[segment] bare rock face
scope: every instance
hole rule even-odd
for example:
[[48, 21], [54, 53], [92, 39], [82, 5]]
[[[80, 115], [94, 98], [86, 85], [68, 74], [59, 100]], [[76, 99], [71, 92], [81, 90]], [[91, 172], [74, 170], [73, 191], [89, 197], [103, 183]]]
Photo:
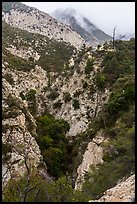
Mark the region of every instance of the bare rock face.
[[[23, 103], [21, 99], [16, 96], [11, 86], [3, 78], [3, 109], [5, 113], [3, 113], [7, 115], [9, 111], [12, 111], [12, 115], [7, 117], [6, 115], [4, 117], [3, 122], [2, 120], [3, 130], [4, 128], [3, 133], [2, 141], [5, 146], [10, 145], [11, 149], [11, 151], [7, 153], [6, 157], [9, 156], [9, 159], [3, 159], [2, 171], [3, 177], [3, 186], [5, 186], [8, 181], [11, 177], [16, 178], [21, 176], [26, 172], [26, 168], [25, 161], [29, 167], [30, 168], [37, 168], [37, 167], [40, 162], [42, 158], [40, 150], [38, 145], [35, 139], [32, 135], [35, 131], [36, 126], [35, 121], [32, 116], [28, 111], [25, 104]], [[13, 103], [17, 103], [16, 110], [15, 109], [13, 113], [13, 108], [10, 107], [9, 102], [11, 103], [11, 100]], [[28, 123], [33, 127], [33, 131], [32, 132], [28, 130]], [[8, 96], [12, 97], [8, 99], [7, 100]], [[16, 114], [16, 117], [13, 115]]]
[[4, 12], [2, 13], [3, 17], [3, 21], [4, 21], [8, 24], [14, 27], [20, 28], [21, 29], [29, 31], [27, 32], [42, 34], [40, 35], [46, 36], [51, 39], [52, 38], [58, 41], [63, 41], [69, 43], [77, 48], [80, 48], [85, 42], [85, 41], [79, 34], [74, 31], [73, 31], [67, 26], [61, 23], [60, 23], [49, 15], [34, 8], [30, 10], [27, 13], [27, 10], [21, 11], [18, 9], [15, 8], [10, 10], [10, 14], [9, 12]]
[[[79, 72], [75, 71], [74, 70], [74, 74], [69, 78], [67, 77], [62, 78], [60, 77], [56, 78], [55, 83], [52, 84], [52, 88], [58, 87], [58, 92], [60, 93], [59, 97], [55, 100], [55, 102], [59, 100], [63, 101], [63, 103], [60, 109], [56, 110], [52, 108], [50, 109], [51, 113], [55, 115], [55, 117], [60, 118], [67, 120], [70, 125], [70, 129], [68, 133], [68, 136], [76, 136], [76, 134], [81, 133], [81, 132], [86, 130], [91, 119], [93, 117], [98, 113], [101, 107], [104, 102], [104, 97], [106, 101], [107, 100], [109, 95], [109, 91], [107, 88], [104, 92], [98, 91], [93, 92], [95, 93], [91, 93], [89, 89], [91, 85], [92, 86], [94, 87], [94, 78], [96, 71], [96, 66], [100, 67], [99, 66], [101, 62], [97, 60], [97, 64], [94, 66], [93, 70], [90, 75], [89, 79], [87, 79], [87, 77], [84, 71], [87, 61], [84, 58], [84, 56], [79, 65]], [[66, 103], [64, 103], [63, 95], [65, 92], [70, 93], [72, 100]], [[72, 102], [74, 98], [78, 100], [80, 105], [78, 109], [74, 109]], [[88, 88], [83, 90], [83, 86], [82, 81], [86, 81], [88, 84]], [[79, 96], [75, 97], [75, 92], [80, 92]], [[52, 102], [48, 101], [49, 106], [52, 107]], [[92, 57], [91, 53], [88, 58]]]
[[103, 146], [102, 148], [101, 144], [105, 139], [102, 132], [98, 132], [98, 133], [94, 139], [93, 137], [93, 140], [89, 143], [85, 152], [83, 156], [83, 158], [82, 162], [79, 166], [77, 170], [78, 175], [75, 185], [75, 189], [77, 189], [81, 187], [82, 183], [83, 180], [84, 182], [84, 177], [85, 173], [89, 171], [91, 165], [92, 166], [97, 166], [95, 165], [103, 163], [103, 158], [102, 160], [103, 154]]
[[104, 192], [104, 194], [100, 199], [96, 200], [91, 200], [88, 202], [135, 202], [135, 174], [131, 176], [124, 181], [123, 181], [119, 183], [115, 186], [113, 188], [109, 189], [108, 190]]

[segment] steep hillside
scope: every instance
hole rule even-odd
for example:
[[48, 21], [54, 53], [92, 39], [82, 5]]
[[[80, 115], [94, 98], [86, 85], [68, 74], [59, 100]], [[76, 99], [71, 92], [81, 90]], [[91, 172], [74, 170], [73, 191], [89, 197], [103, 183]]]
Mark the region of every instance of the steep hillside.
[[[79, 49], [67, 42], [49, 38], [38, 33], [34, 33], [11, 26], [3, 21], [2, 26], [2, 129], [3, 135], [2, 140], [3, 176], [3, 201], [10, 202], [64, 202], [68, 201], [73, 202], [95, 200], [100, 198], [106, 190], [115, 186], [120, 179], [131, 176], [134, 172], [135, 162], [134, 154], [135, 118], [134, 110], [135, 92], [134, 74], [135, 48], [135, 40], [125, 41], [115, 41], [115, 48], [113, 49], [111, 43], [106, 43], [102, 46], [98, 46], [94, 49], [84, 45]], [[18, 13], [20, 9], [27, 9], [21, 4], [17, 4], [15, 11]], [[9, 7], [4, 7], [4, 12], [9, 12]], [[10, 8], [17, 3], [9, 2]]]
[[46, 36], [50, 39], [54, 39], [58, 41], [64, 41], [78, 48], [80, 48], [85, 42], [83, 38], [77, 33], [73, 31], [67, 26], [60, 23], [49, 15], [43, 12], [42, 12], [35, 8], [27, 6], [19, 2], [3, 2], [2, 5], [2, 18], [5, 22], [14, 27], [20, 28], [24, 30], [28, 31], [32, 33], [37, 33]]
[[98, 28], [91, 22], [86, 18], [77, 12], [76, 10], [72, 9], [64, 9], [66, 10], [60, 9], [56, 9], [51, 15], [55, 18], [61, 22], [70, 26], [71, 28], [82, 36], [88, 44], [95, 45], [99, 44], [100, 42], [101, 44], [104, 43], [106, 41], [110, 41], [112, 38], [108, 35]]
[[[39, 90], [35, 93], [37, 94], [40, 101], [38, 108], [40, 112], [44, 111], [44, 105], [40, 103], [48, 104], [50, 112], [60, 119], [60, 117], [66, 119], [71, 125], [70, 131], [70, 135], [74, 135], [80, 131], [85, 130], [91, 117], [93, 117], [96, 113], [100, 103], [104, 101], [107, 94], [107, 89], [102, 92], [100, 92], [94, 83], [94, 78], [98, 67], [102, 60], [100, 56], [96, 52], [91, 54], [92, 51], [87, 52], [85, 48], [77, 53], [75, 49], [71, 47], [64, 43], [59, 43], [55, 41], [49, 41], [46, 37], [44, 38], [35, 34], [30, 34], [26, 31], [22, 32], [18, 29], [11, 30], [10, 26], [9, 26], [4, 23], [3, 26], [3, 33], [4, 37], [3, 42], [3, 60], [10, 62], [10, 68], [13, 72], [11, 75], [14, 79], [13, 87], [17, 95], [24, 91], [34, 88]], [[61, 102], [60, 107], [54, 108], [54, 104], [60, 101]], [[15, 39], [11, 44], [9, 33]], [[92, 107], [91, 114], [86, 112]], [[92, 91], [92, 97], [88, 94]], [[66, 98], [69, 94], [70, 100]], [[32, 73], [35, 77], [31, 78]], [[16, 72], [19, 77], [16, 77]], [[32, 37], [34, 42], [31, 41]], [[85, 105], [85, 100], [86, 102], [86, 108]], [[74, 105], [77, 103], [79, 105]], [[46, 41], [46, 44], [43, 42]], [[88, 77], [91, 76], [91, 79]], [[10, 73], [8, 70], [8, 74]], [[40, 76], [37, 74], [38, 72]], [[20, 78], [22, 79], [20, 82]]]
[[78, 175], [76, 184], [75, 189], [80, 188], [83, 193], [85, 197], [89, 198], [96, 199], [100, 198], [107, 189], [111, 188], [115, 185], [118, 180], [125, 176], [127, 177], [131, 175], [135, 172], [135, 104], [134, 106], [135, 98], [135, 92], [134, 69], [134, 61], [135, 57], [134, 48], [134, 39], [132, 39], [128, 42], [117, 41], [115, 47], [115, 52], [108, 53], [104, 58], [102, 64], [104, 68], [101, 73], [101, 77], [106, 77], [106, 84], [109, 84], [111, 86], [109, 98], [107, 102], [103, 105], [97, 117], [93, 120], [89, 126], [89, 129], [94, 133], [94, 137], [92, 141], [88, 144], [87, 148], [80, 165], [77, 170]]
[[[82, 48], [83, 50], [78, 51], [73, 47], [63, 42], [58, 42], [54, 40], [51, 40], [38, 34], [34, 34], [15, 28], [14, 28], [3, 22], [2, 27], [3, 28], [2, 39], [3, 44], [2, 49], [3, 53], [2, 56], [3, 92], [3, 146], [8, 149], [3, 152], [5, 159], [8, 152], [11, 152], [9, 159], [5, 161], [11, 164], [16, 160], [17, 160], [16, 166], [16, 175], [24, 171], [23, 158], [22, 154], [28, 155], [23, 157], [25, 158], [29, 155], [23, 151], [21, 154], [19, 149], [15, 145], [19, 142], [24, 146], [23, 141], [26, 140], [24, 137], [27, 133], [30, 137], [27, 148], [32, 148], [32, 153], [29, 154], [34, 160], [34, 164], [37, 160], [34, 157], [33, 151], [35, 151], [29, 141], [36, 139], [38, 143], [40, 142], [37, 138], [37, 123], [39, 116], [52, 114], [57, 119], [65, 119], [69, 124], [69, 130], [67, 127], [67, 135], [74, 136], [87, 128], [90, 118], [95, 117], [99, 109], [99, 104], [103, 103], [105, 97], [107, 97], [108, 92], [96, 93], [92, 89], [99, 89], [93, 85], [97, 64], [100, 63], [99, 58], [100, 58], [95, 51], [93, 58], [90, 51], [86, 51], [86, 48]], [[6, 163], [3, 170], [6, 178], [10, 179], [9, 170]], [[42, 161], [42, 157], [39, 149], [38, 148], [39, 159], [36, 166]], [[91, 89], [93, 93], [91, 100], [88, 95]], [[21, 171], [18, 165], [19, 160], [23, 166]], [[96, 65], [92, 65], [93, 63], [91, 57], [97, 62]], [[87, 111], [92, 107], [91, 114]], [[50, 173], [51, 169], [49, 164], [48, 170]], [[46, 163], [52, 163], [46, 159]], [[90, 75], [93, 79], [91, 82]], [[52, 119], [51, 123], [55, 123]], [[58, 175], [57, 171], [54, 175]], [[89, 97], [90, 102], [87, 101]], [[22, 155], [22, 159], [17, 159], [21, 157]], [[94, 102], [97, 100], [97, 104]]]
[[88, 201], [91, 202], [135, 202], [135, 175], [130, 176], [129, 178], [125, 179], [117, 184], [116, 186], [112, 188], [107, 190], [100, 199], [96, 200]]

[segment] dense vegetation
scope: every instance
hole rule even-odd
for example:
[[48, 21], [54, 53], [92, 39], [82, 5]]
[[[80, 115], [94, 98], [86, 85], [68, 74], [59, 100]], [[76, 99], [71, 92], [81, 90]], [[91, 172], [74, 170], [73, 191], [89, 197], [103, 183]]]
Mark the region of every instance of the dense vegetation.
[[[2, 48], [3, 53], [3, 57], [2, 55], [4, 61], [8, 62], [9, 65], [10, 63], [10, 68], [14, 70], [15, 69], [19, 70], [20, 71], [28, 72], [32, 69], [34, 69], [35, 65], [35, 63], [24, 59], [20, 57], [18, 57], [12, 54], [7, 50], [6, 50], [4, 46]], [[13, 83], [9, 77], [8, 78], [8, 82], [9, 80], [10, 84], [14, 84]], [[7, 76], [6, 77], [7, 79]]]
[[85, 182], [82, 188], [83, 196], [89, 199], [97, 199], [102, 195], [105, 190], [115, 185], [117, 181], [125, 176], [126, 177], [135, 172], [135, 109], [134, 105], [135, 101], [135, 92], [134, 69], [134, 41], [133, 39], [127, 42], [125, 41], [117, 41], [116, 44], [115, 51], [110, 53], [106, 53], [106, 54], [103, 60], [102, 65], [104, 68], [101, 74], [103, 74], [105, 78], [106, 86], [110, 86], [111, 92], [108, 102], [103, 106], [98, 116], [91, 122], [90, 127], [93, 130], [94, 134], [98, 131], [102, 129], [106, 136], [109, 140], [108, 144], [104, 144], [105, 149], [104, 158], [103, 156], [104, 163], [100, 165], [96, 168], [91, 167], [91, 171], [86, 175]]
[[93, 59], [89, 59], [88, 58], [87, 63], [85, 67], [85, 74], [90, 74], [91, 72], [92, 70], [93, 72]]
[[14, 181], [14, 186], [12, 179], [9, 183], [9, 186], [5, 191], [3, 202], [51, 202], [77, 202], [80, 200], [84, 201], [81, 194], [79, 190], [74, 191], [71, 185], [71, 183], [68, 177], [64, 176], [55, 181], [49, 182], [43, 179], [38, 173], [34, 171], [31, 175], [31, 182], [29, 186], [29, 191], [25, 197], [24, 194], [24, 190], [27, 184], [27, 175], [26, 175], [19, 180], [18, 181]]
[[60, 119], [55, 119], [51, 116], [44, 115], [37, 118], [37, 131], [38, 135], [36, 139], [40, 147], [41, 151], [44, 161], [47, 165], [49, 173], [55, 177], [60, 177], [66, 174], [69, 161], [69, 157], [68, 140], [65, 135], [65, 134], [69, 129], [69, 124], [65, 121], [63, 119], [59, 120]]
[[[41, 150], [44, 161], [47, 165], [48, 171], [54, 177], [54, 181], [49, 183], [42, 178], [35, 172], [32, 171], [30, 189], [35, 186], [38, 186], [27, 194], [26, 201], [41, 202], [41, 201], [48, 202], [69, 202], [86, 201], [99, 198], [105, 190], [115, 185], [118, 180], [135, 172], [135, 104], [135, 98], [134, 63], [135, 53], [134, 40], [132, 39], [129, 41], [115, 41], [115, 49], [112, 51], [107, 51], [102, 54], [103, 59], [102, 62], [100, 72], [96, 75], [94, 83], [99, 91], [103, 91], [107, 87], [111, 92], [108, 100], [101, 109], [97, 117], [92, 120], [87, 131], [76, 136], [74, 140], [70, 142], [65, 134], [69, 129], [68, 123], [63, 120], [56, 119], [49, 114], [37, 117], [37, 135], [36, 139]], [[88, 172], [85, 177], [85, 181], [80, 192], [73, 189], [74, 185], [73, 177], [77, 167], [79, 164], [87, 144], [96, 134], [99, 130], [102, 130], [106, 138], [108, 138], [108, 143], [103, 144], [105, 151], [103, 157], [104, 163], [97, 166], [98, 168], [91, 167], [91, 171]], [[14, 183], [14, 188], [12, 188], [12, 180], [9, 181], [9, 185], [4, 194], [4, 201], [22, 201], [22, 195], [26, 186], [27, 178], [25, 176]], [[72, 105], [76, 111], [80, 105], [78, 99], [77, 99], [80, 93], [76, 92], [74, 100], [69, 93], [65, 92], [63, 97], [65, 103], [69, 102], [72, 98]], [[56, 99], [58, 93], [53, 90], [51, 94], [48, 96], [50, 100]], [[93, 63], [87, 62], [87, 74], [89, 74], [93, 67]], [[31, 93], [25, 96], [29, 99], [35, 97], [35, 93], [31, 89]], [[61, 102], [59, 101], [54, 104], [55, 108], [61, 107]], [[88, 84], [83, 81], [83, 88], [87, 88]], [[18, 192], [18, 186], [20, 189], [20, 195]], [[7, 76], [10, 81], [11, 77]]]

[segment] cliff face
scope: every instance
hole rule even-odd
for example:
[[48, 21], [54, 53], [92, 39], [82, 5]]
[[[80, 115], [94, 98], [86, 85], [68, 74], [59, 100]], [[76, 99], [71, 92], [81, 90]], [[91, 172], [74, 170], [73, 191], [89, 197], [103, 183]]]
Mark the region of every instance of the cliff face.
[[27, 165], [31, 168], [36, 168], [40, 162], [42, 158], [41, 153], [36, 141], [28, 129], [28, 125], [32, 124], [33, 128], [33, 133], [35, 134], [36, 125], [34, 119], [27, 109], [27, 107], [25, 103], [23, 103], [21, 99], [17, 96], [12, 87], [4, 78], [3, 81], [3, 87], [2, 91], [3, 95], [3, 116], [4, 118], [2, 122], [3, 130], [3, 136], [2, 140], [3, 144], [10, 147], [10, 151], [6, 154], [9, 156], [9, 159], [5, 157], [3, 159], [3, 186], [5, 186], [8, 180], [12, 177], [18, 178], [23, 175], [26, 171], [26, 167], [25, 162], [27, 162]]
[[100, 144], [106, 140], [103, 135], [103, 131], [102, 133], [101, 131], [97, 133], [97, 134], [90, 143], [89, 142], [86, 150], [83, 156], [82, 162], [79, 166], [77, 170], [77, 175], [78, 173], [77, 179], [75, 185], [75, 189], [77, 189], [81, 188], [82, 184], [83, 181], [84, 183], [84, 177], [85, 173], [89, 171], [92, 165], [93, 166], [97, 166], [95, 165], [103, 163], [103, 148]]

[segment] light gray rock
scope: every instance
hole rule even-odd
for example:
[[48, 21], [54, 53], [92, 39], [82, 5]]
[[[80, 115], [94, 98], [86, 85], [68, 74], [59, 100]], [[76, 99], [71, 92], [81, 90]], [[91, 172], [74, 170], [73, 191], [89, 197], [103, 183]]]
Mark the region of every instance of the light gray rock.
[[52, 38], [58, 41], [62, 41], [62, 40], [68, 43], [69, 43], [77, 48], [80, 48], [85, 42], [85, 40], [77, 33], [69, 28], [70, 27], [65, 25], [61, 23], [60, 23], [53, 18], [49, 15], [36, 9], [34, 9], [28, 13], [24, 11], [21, 12], [15, 9], [13, 9], [10, 11], [10, 15], [9, 13], [5, 13], [3, 12], [2, 20], [14, 27], [17, 27], [32, 33], [37, 33], [52, 39]]
[[77, 174], [78, 174], [75, 185], [75, 189], [80, 189], [84, 180], [84, 177], [85, 173], [89, 171], [91, 165], [92, 166], [97, 166], [95, 165], [103, 163], [103, 148], [100, 144], [104, 141], [105, 141], [105, 139], [101, 130], [96, 136], [88, 145], [86, 150], [83, 156], [83, 158], [82, 162], [77, 169]]
[[118, 184], [112, 188], [105, 191], [103, 196], [100, 199], [96, 200], [91, 200], [88, 202], [136, 202], [134, 201], [135, 197], [135, 174], [132, 175], [128, 178]]

